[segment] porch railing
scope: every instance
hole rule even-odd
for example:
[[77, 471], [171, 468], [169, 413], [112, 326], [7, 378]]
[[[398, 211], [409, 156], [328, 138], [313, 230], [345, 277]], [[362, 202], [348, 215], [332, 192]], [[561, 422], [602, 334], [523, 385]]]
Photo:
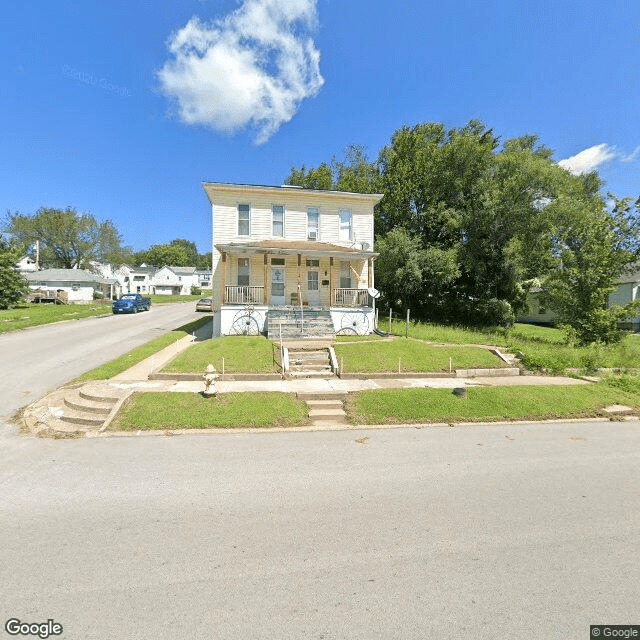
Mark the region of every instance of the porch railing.
[[335, 306], [354, 307], [370, 306], [369, 297], [369, 292], [365, 289], [347, 289], [341, 288], [333, 290], [333, 300], [332, 304]]
[[262, 304], [264, 299], [264, 286], [226, 286], [225, 299], [225, 303], [232, 304]]

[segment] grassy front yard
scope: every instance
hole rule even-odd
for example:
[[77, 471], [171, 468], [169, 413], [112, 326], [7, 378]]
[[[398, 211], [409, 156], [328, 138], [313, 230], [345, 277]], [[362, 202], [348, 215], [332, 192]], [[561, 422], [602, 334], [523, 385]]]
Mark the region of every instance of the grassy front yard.
[[305, 403], [289, 394], [275, 392], [263, 393], [230, 393], [215, 397], [206, 398], [199, 394], [191, 393], [147, 393], [135, 393], [124, 405], [110, 426], [111, 430], [165, 429], [176, 428], [193, 428], [276, 427], [296, 426], [308, 423], [308, 411]]
[[[409, 337], [441, 344], [478, 344], [502, 346], [508, 348], [511, 353], [521, 352], [524, 356], [522, 362], [527, 369], [532, 370], [544, 369], [551, 373], [560, 373], [567, 368], [594, 370], [598, 368], [615, 368], [628, 369], [640, 367], [640, 336], [629, 335], [617, 345], [602, 345], [576, 346], [565, 343], [564, 334], [559, 329], [518, 323], [509, 329], [479, 330], [423, 323], [410, 323]], [[404, 322], [394, 321], [391, 328], [394, 333], [404, 336], [406, 327]], [[380, 326], [382, 330], [388, 331], [388, 321], [381, 321]]]
[[74, 320], [111, 314], [111, 301], [100, 303], [69, 305], [23, 303], [19, 306], [8, 310], [0, 310], [0, 333], [67, 320]]
[[280, 373], [279, 354], [279, 348], [264, 336], [225, 336], [197, 344], [190, 347], [167, 364], [162, 371], [174, 373], [201, 373], [211, 362], [219, 373], [223, 371], [222, 360], [224, 358], [224, 373]]
[[76, 381], [102, 380], [107, 379], [119, 374], [136, 364], [196, 330], [196, 329], [212, 320], [208, 315], [159, 336], [119, 357], [85, 373], [78, 377]]
[[349, 395], [345, 404], [348, 420], [355, 424], [417, 423], [442, 422], [518, 420], [530, 419], [534, 420], [577, 417], [595, 417], [601, 415], [604, 407], [615, 404], [622, 404], [640, 410], [640, 390], [635, 392], [603, 382], [595, 384], [570, 386], [475, 387], [467, 389], [467, 398], [461, 398], [454, 395], [450, 389], [394, 389], [368, 390]]
[[507, 367], [505, 363], [486, 348], [454, 346], [438, 346], [411, 339], [396, 338], [390, 341], [384, 340], [373, 341], [341, 342], [335, 344], [336, 355], [343, 364], [343, 373], [420, 372], [449, 372], [450, 368], [455, 369]]

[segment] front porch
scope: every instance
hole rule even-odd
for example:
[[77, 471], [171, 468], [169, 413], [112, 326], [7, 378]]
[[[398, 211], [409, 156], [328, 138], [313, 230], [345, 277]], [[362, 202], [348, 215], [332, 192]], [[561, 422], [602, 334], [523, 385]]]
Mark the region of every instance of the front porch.
[[[226, 285], [224, 290], [222, 304], [243, 305], [268, 304], [268, 289], [263, 286], [242, 286]], [[344, 288], [338, 288], [331, 291], [330, 303], [325, 307], [339, 307], [358, 308], [372, 306], [372, 301], [368, 289]], [[310, 296], [304, 291], [289, 291], [289, 301], [287, 305], [287, 294], [285, 290], [285, 304], [268, 305], [274, 308], [303, 306], [310, 307], [315, 303], [321, 301], [314, 296]], [[315, 307], [324, 308], [325, 305], [314, 304]]]

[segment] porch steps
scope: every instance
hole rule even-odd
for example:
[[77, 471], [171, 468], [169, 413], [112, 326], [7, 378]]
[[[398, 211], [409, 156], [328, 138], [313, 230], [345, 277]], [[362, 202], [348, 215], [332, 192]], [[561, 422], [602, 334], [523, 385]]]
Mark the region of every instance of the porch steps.
[[308, 393], [298, 393], [297, 397], [305, 402], [309, 408], [309, 414], [313, 426], [325, 426], [346, 425], [347, 423], [343, 404], [347, 394], [343, 392], [329, 392], [319, 393], [314, 392]]
[[314, 348], [294, 347], [289, 346], [289, 369], [288, 373], [290, 377], [295, 378], [326, 377], [333, 377], [334, 373], [331, 366], [329, 351], [327, 348], [323, 349]]
[[311, 309], [301, 309], [292, 307], [284, 309], [270, 309], [267, 313], [267, 335], [270, 340], [279, 340], [281, 330], [283, 339], [297, 339], [305, 337], [324, 338], [332, 338], [336, 335], [329, 310]]

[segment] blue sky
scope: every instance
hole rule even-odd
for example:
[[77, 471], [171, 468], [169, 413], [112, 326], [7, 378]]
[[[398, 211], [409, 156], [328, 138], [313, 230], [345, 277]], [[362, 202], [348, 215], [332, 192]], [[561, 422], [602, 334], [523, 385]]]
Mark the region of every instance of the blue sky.
[[640, 196], [640, 3], [620, 0], [521, 0], [388, 2], [380, 0], [221, 0], [69, 2], [4, 3], [1, 16], [0, 71], [3, 86], [0, 110], [0, 208], [33, 214], [40, 206], [76, 208], [116, 222], [125, 243], [139, 249], [180, 237], [195, 241], [201, 251], [210, 250], [210, 212], [201, 181], [281, 184], [293, 165], [313, 166], [342, 152], [349, 143], [364, 144], [373, 158], [398, 127], [432, 120], [459, 127], [474, 117], [481, 119], [504, 139], [532, 132], [555, 151], [554, 158], [573, 171], [596, 168], [616, 195]]

